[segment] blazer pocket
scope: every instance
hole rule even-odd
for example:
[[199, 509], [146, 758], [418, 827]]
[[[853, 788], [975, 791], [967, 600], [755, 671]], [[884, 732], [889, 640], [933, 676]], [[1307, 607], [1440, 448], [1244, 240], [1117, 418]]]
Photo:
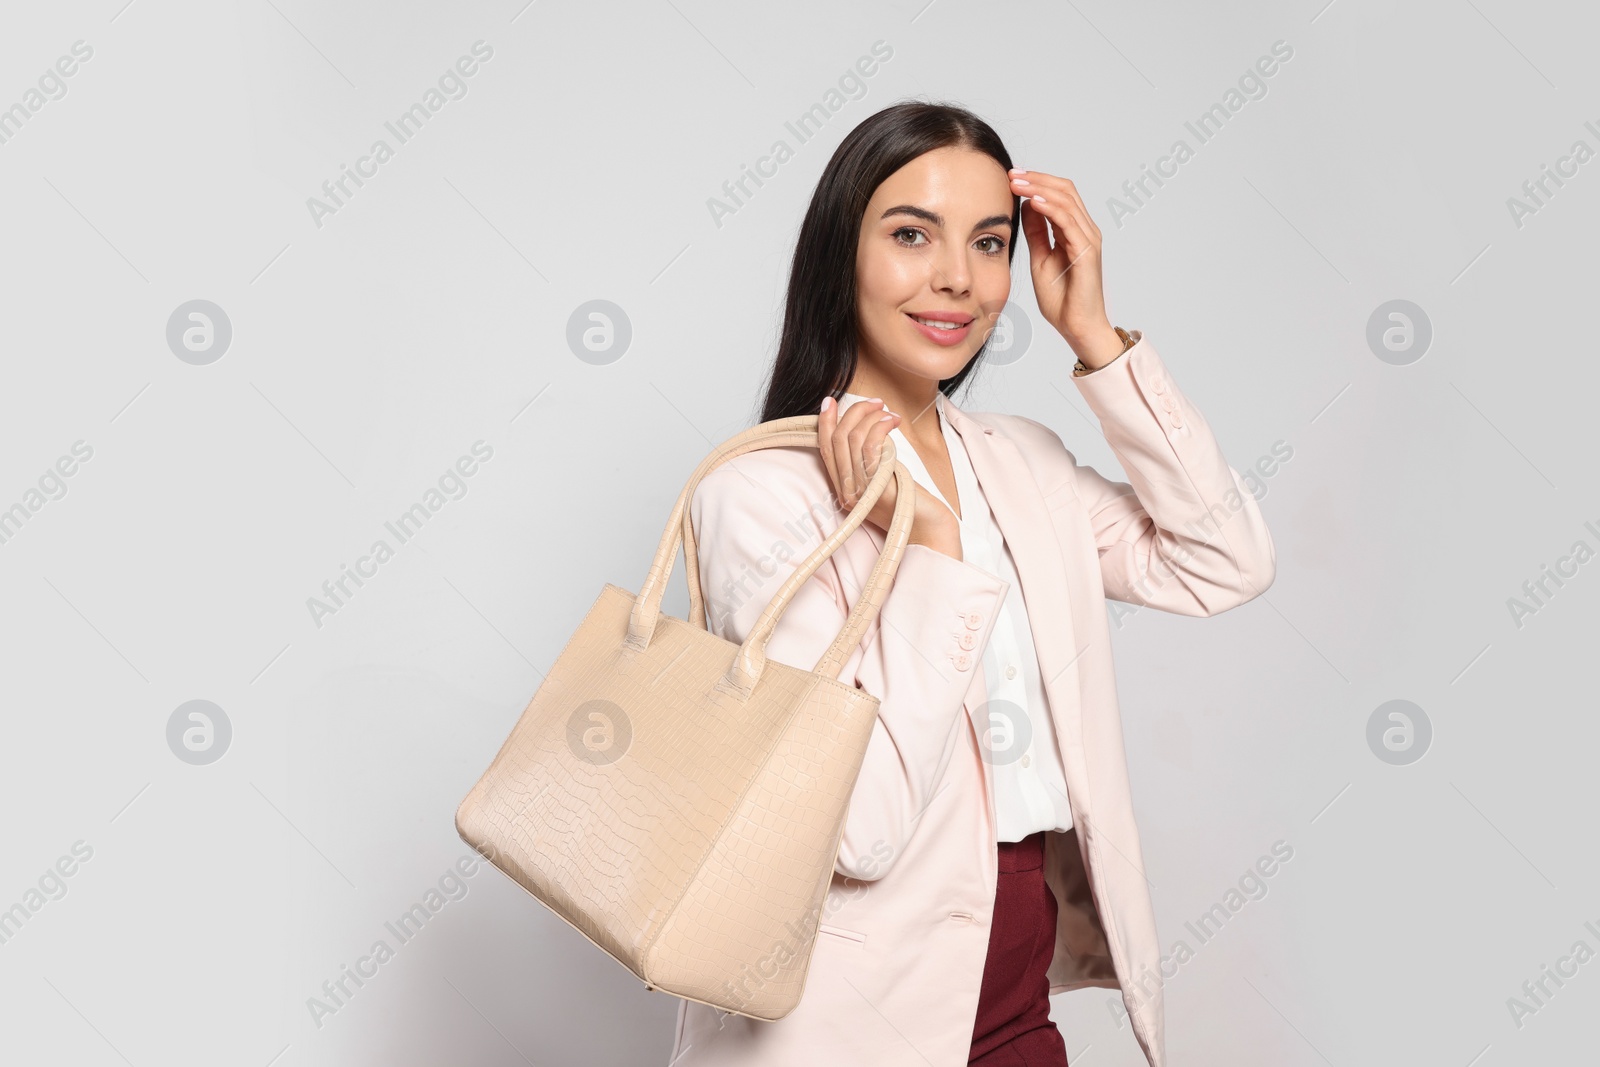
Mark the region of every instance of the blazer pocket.
[[1075, 483], [1075, 478], [1066, 477], [1055, 489], [1045, 494], [1045, 500], [1052, 507], [1061, 507], [1064, 502], [1078, 500], [1078, 487]]
[[819, 932], [842, 938], [855, 943], [864, 945], [866, 938], [864, 933], [824, 923], [819, 923]]
[[1082, 506], [1073, 479], [1069, 478], [1059, 486], [1044, 494], [1044, 498], [1047, 510], [1052, 511], [1070, 505]]

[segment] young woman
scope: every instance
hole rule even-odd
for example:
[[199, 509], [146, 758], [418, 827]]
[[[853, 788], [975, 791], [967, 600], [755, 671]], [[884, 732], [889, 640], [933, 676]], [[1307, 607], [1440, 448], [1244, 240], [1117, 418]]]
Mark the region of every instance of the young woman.
[[[805, 217], [792, 264], [784, 329], [760, 420], [817, 412], [821, 448], [766, 448], [726, 462], [702, 481], [691, 502], [710, 628], [731, 641], [742, 641], [781, 582], [842, 521], [875, 469], [886, 437], [916, 481], [913, 531], [877, 620], [839, 676], [882, 701], [850, 807], [800, 1006], [769, 1023], [682, 1001], [672, 1067], [1066, 1065], [1064, 1040], [1049, 1017], [1049, 994], [1093, 985], [1120, 990], [1133, 1033], [1152, 1067], [1163, 1067], [1162, 962], [1130, 796], [1104, 600], [1205, 617], [1249, 601], [1274, 580], [1274, 546], [1253, 498], [1150, 342], [1111, 325], [1101, 292], [1101, 234], [1069, 179], [1015, 168], [996, 132], [966, 109], [904, 102], [873, 115], [848, 135], [826, 167]], [[1068, 378], [1095, 414], [1130, 482], [1112, 481], [1077, 461], [1052, 429], [1018, 414], [963, 412], [950, 397], [975, 368], [1011, 289], [1010, 262], [1025, 237], [1039, 312], [1079, 358]], [[767, 645], [768, 656], [809, 670], [840, 629], [882, 547], [897, 495], [893, 481], [864, 522], [796, 594]]]

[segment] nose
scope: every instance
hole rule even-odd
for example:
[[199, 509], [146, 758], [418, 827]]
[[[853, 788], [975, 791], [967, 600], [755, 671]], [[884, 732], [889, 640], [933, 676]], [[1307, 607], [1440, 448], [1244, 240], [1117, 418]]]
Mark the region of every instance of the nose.
[[967, 247], [946, 242], [930, 260], [932, 273], [931, 286], [935, 291], [955, 296], [965, 296], [969, 294], [971, 285], [971, 273]]

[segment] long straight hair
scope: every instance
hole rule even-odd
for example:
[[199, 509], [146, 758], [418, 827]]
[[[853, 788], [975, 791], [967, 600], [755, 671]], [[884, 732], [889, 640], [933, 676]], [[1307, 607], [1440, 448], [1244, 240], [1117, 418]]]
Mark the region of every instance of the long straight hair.
[[[822, 172], [801, 226], [791, 266], [781, 338], [769, 376], [760, 421], [817, 413], [825, 395], [839, 399], [855, 374], [859, 340], [856, 265], [859, 232], [867, 205], [880, 183], [923, 153], [950, 146], [969, 148], [991, 156], [1008, 172], [1013, 162], [999, 135], [989, 124], [965, 108], [949, 104], [913, 101], [894, 104], [866, 118], [845, 137]], [[989, 339], [957, 374], [940, 382], [939, 390], [950, 397], [978, 365], [989, 345]], [[1020, 197], [1013, 193], [1012, 239], [1008, 244], [1008, 263], [1013, 260], [1020, 235]]]

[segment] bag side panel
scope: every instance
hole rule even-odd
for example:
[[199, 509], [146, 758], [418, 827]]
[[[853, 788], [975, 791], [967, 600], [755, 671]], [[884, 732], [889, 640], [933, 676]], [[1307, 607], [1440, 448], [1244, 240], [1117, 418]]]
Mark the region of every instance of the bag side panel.
[[[877, 713], [878, 702], [868, 694], [805, 675], [814, 684], [728, 826], [716, 843], [681, 905], [673, 912], [649, 954], [648, 967], [654, 983], [671, 992], [758, 1018], [779, 1019], [799, 1004], [849, 802]], [[766, 690], [765, 673], [752, 702]]]

